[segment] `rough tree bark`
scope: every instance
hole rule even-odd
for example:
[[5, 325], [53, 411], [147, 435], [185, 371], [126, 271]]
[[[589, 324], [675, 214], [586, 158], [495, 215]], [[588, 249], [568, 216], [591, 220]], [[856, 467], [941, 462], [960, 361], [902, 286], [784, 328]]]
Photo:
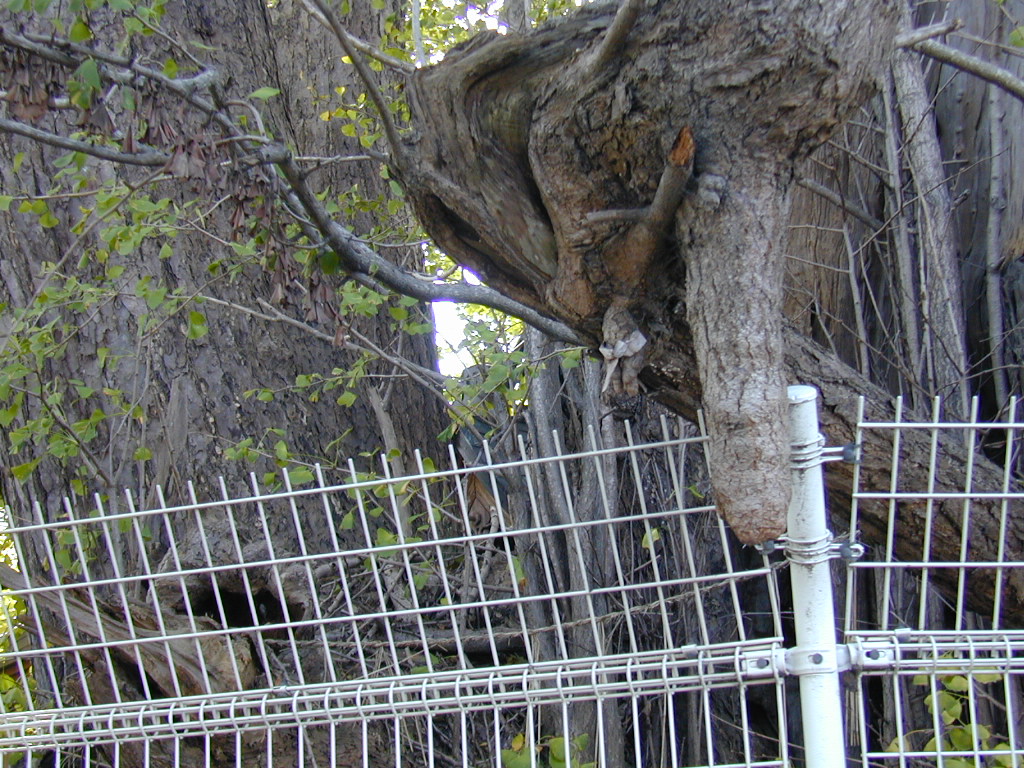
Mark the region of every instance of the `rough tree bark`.
[[[887, 59], [896, 18], [889, 3], [832, 3], [826, 9], [797, 2], [766, 7], [741, 2], [706, 5], [676, 0], [651, 4], [591, 9], [524, 39], [481, 35], [414, 79], [410, 102], [420, 133], [401, 170], [423, 221], [444, 249], [483, 273], [490, 284], [608, 343], [609, 309], [649, 340], [647, 380], [671, 380], [678, 368], [662, 354], [675, 343], [694, 347], [712, 444], [712, 469], [717, 503], [741, 541], [760, 542], [781, 533], [787, 502], [784, 355], [781, 330], [783, 241], [795, 163], [817, 147], [866, 94], [869, 81]], [[673, 145], [684, 128], [696, 141], [695, 179], [676, 219], [674, 248], [635, 235], [655, 217], [661, 180], [671, 172]]]
[[[396, 435], [402, 447], [417, 446], [433, 454], [444, 417], [440, 401], [384, 363], [369, 369], [394, 384], [382, 386], [376, 411], [363, 396], [350, 409], [287, 393], [266, 402], [240, 395], [247, 389], [287, 390], [298, 374], [323, 373], [351, 365], [357, 354], [285, 322], [265, 321], [275, 310], [334, 338], [337, 324], [352, 321], [329, 314], [337, 284], [322, 275], [305, 276], [288, 251], [278, 252], [274, 271], [253, 262], [235, 279], [211, 277], [210, 262], [231, 255], [226, 245], [194, 233], [175, 237], [173, 254], [163, 259], [152, 243], [104, 265], [89, 263], [78, 274], [86, 279], [117, 263], [126, 270], [111, 290], [117, 294], [94, 313], [64, 314], [60, 320], [79, 325], [63, 356], [46, 359], [42, 373], [48, 380], [83, 379], [95, 389], [123, 390], [143, 417], [108, 421], [93, 444], [95, 478], [86, 488], [110, 495], [109, 505], [116, 511], [124, 486], [136, 490], [138, 506], [158, 506], [157, 484], [170, 504], [189, 501], [188, 479], [224, 477], [233, 494], [250, 487], [248, 473], [273, 468], [273, 462], [253, 464], [229, 459], [225, 450], [247, 436], [263, 442], [270, 429], [283, 428], [288, 448], [297, 458], [339, 460], [392, 447], [385, 435]], [[354, 74], [308, 15], [290, 4], [271, 10], [262, 2], [168, 3], [164, 30], [203, 45], [203, 55], [230, 79], [223, 98], [242, 98], [261, 86], [279, 86], [283, 95], [261, 106], [276, 135], [300, 145], [308, 155], [364, 154], [355, 139], [347, 139], [315, 116], [338, 86], [354, 86]], [[80, 198], [64, 207], [51, 203], [62, 224], [44, 231], [29, 217], [1, 213], [0, 299], [14, 308], [29, 306], [42, 281], [40, 267], [69, 253], [72, 268], [81, 256], [67, 227], [76, 220], [76, 206], [92, 204]], [[139, 560], [147, 555], [156, 570], [204, 565], [204, 537], [220, 563], [232, 563], [230, 524], [236, 527], [247, 557], [260, 557], [250, 546], [264, 539], [258, 521], [240, 509], [233, 519], [218, 511], [206, 517], [201, 531], [190, 514], [175, 522], [176, 550], [159, 563], [170, 542], [158, 542], [143, 556], [126, 536], [121, 573], [140, 573]], [[19, 523], [34, 522], [37, 503], [45, 520], [60, 519], [77, 459], [65, 466], [47, 458], [27, 481], [17, 483], [10, 468], [33, 457], [28, 451], [10, 452], [10, 429], [0, 434], [0, 494]], [[210, 606], [234, 602], [248, 606], [243, 590], [264, 591], [285, 615], [305, 608], [289, 591], [290, 576], [241, 569], [187, 583], [190, 612], [212, 611], [211, 626], [233, 621]], [[62, 151], [7, 135], [0, 146], [3, 192], [45, 194], [52, 184], [53, 161]], [[158, 331], [144, 335], [139, 329], [153, 309], [131, 290], [144, 277], [169, 289], [208, 295], [217, 301], [188, 307], [204, 312], [209, 333], [195, 341], [185, 337], [182, 315], [172, 316]], [[227, 218], [252, 211], [253, 196], [270, 192], [249, 177], [246, 188], [174, 178], [162, 193], [205, 200], [208, 224], [220, 233], [234, 232]], [[172, 147], [216, 140], [204, 118], [180, 114], [180, 105], [146, 104], [154, 129], [167, 129]], [[431, 336], [406, 337], [397, 345], [386, 322], [359, 321], [354, 326], [380, 346], [432, 370], [436, 356]], [[318, 184], [341, 191], [359, 183], [369, 197], [387, 190], [376, 163], [326, 164], [317, 171]], [[87, 701], [137, 700], [141, 690], [109, 690], [106, 681], [138, 678], [132, 659], [112, 659], [125, 667], [108, 676], [99, 657]], [[381, 12], [361, 3], [347, 19], [356, 33], [372, 41], [381, 35], [385, 11], [398, 12], [397, 1]], [[268, 520], [277, 554], [298, 550], [290, 513]], [[311, 515], [304, 520], [305, 545], [313, 552], [330, 546], [328, 519]], [[153, 744], [152, 764], [205, 761], [202, 744], [173, 757], [170, 744]], [[46, 574], [46, 556], [39, 554], [20, 564], [36, 584], [61, 581], [60, 573]], [[274, 742], [273, 764], [295, 761], [297, 734], [284, 732]], [[339, 733], [339, 759], [362, 764], [359, 733]], [[97, 402], [66, 397], [62, 403], [68, 423], [87, 417]], [[89, 20], [98, 39], [120, 34], [120, 20], [96, 14]], [[246, 685], [265, 685], [269, 672], [248, 657]], [[161, 597], [161, 608], [184, 611], [182, 591], [175, 587]], [[135, 183], [149, 172], [100, 166], [98, 176], [122, 175]], [[63, 115], [43, 116], [41, 124], [51, 130], [68, 130]], [[82, 563], [90, 578], [103, 578], [109, 563]], [[325, 674], [323, 660], [309, 658], [308, 681]], [[309, 730], [306, 757], [328, 742]], [[36, 418], [44, 409], [27, 399], [21, 419]], [[150, 462], [132, 461], [133, 451], [144, 446], [154, 453]], [[213, 756], [213, 764], [237, 764], [231, 749]], [[23, 31], [10, 17], [0, 16], [3, 31]], [[300, 659], [281, 658], [282, 669], [294, 670]], [[88, 513], [86, 494], [77, 498], [78, 514]], [[21, 175], [15, 173], [17, 152], [26, 153]], [[135, 593], [142, 616], [150, 597]], [[241, 311], [237, 306], [261, 311], [263, 319]], [[140, 753], [151, 748], [140, 743], [125, 746]], [[90, 626], [83, 622], [75, 629], [89, 637]], [[199, 487], [200, 496], [218, 495], [216, 490]], [[172, 627], [179, 616], [167, 614], [163, 622]], [[0, 343], [6, 343], [8, 328], [0, 327]], [[298, 593], [308, 596], [310, 587], [300, 583]], [[110, 350], [109, 359], [96, 352], [101, 346]], [[369, 217], [354, 226], [370, 229]], [[415, 255], [394, 250], [400, 260]], [[276, 436], [266, 446], [271, 457]], [[160, 696], [174, 692], [157, 686]], [[181, 56], [173, 48], [162, 55]]]
[[[570, 20], [519, 39], [480, 35], [413, 79], [411, 101], [418, 134], [407, 150], [401, 172], [422, 220], [442, 247], [504, 293], [572, 326], [596, 347], [602, 340], [609, 308], [621, 302], [648, 341], [641, 379], [653, 394], [686, 415], [704, 407], [712, 439], [711, 458], [716, 501], [741, 541], [760, 541], [779, 533], [787, 500], [783, 399], [785, 382], [817, 384], [825, 393], [824, 423], [832, 440], [852, 439], [855, 397], [866, 394], [885, 417], [887, 394], [781, 323], [781, 265], [789, 201], [797, 162], [822, 143], [854, 105], [861, 103], [888, 59], [899, 12], [894, 3], [775, 4], [719, 3], [712, 7], [678, 0], [653, 3], [620, 35], [631, 5], [587, 9]], [[675, 239], [652, 253], [629, 251], [630, 235], [648, 216], [678, 132], [689, 127], [696, 142], [696, 165], [675, 223]], [[1000, 507], [980, 502], [971, 519], [972, 558], [984, 559], [995, 554]], [[944, 515], [933, 555], [958, 560], [959, 518]], [[886, 445], [876, 448], [863, 476], [884, 479]], [[849, 471], [829, 472], [835, 500], [849, 498]], [[941, 482], [950, 490], [966, 487], [954, 461]], [[878, 523], [865, 532], [869, 538], [885, 530], [885, 508], [864, 511]], [[1011, 522], [1010, 549], [1024, 545], [1020, 524]], [[978, 589], [974, 608], [990, 608], [991, 591]], [[616, 281], [631, 272], [642, 277], [635, 282]], [[908, 540], [902, 553], [917, 556]], [[1020, 584], [1007, 588], [1019, 597]]]

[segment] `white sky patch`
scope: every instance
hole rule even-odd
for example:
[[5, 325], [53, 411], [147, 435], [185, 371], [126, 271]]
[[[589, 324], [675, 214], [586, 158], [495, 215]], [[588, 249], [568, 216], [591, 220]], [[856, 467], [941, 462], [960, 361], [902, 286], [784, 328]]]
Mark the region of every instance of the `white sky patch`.
[[439, 354], [439, 366], [441, 373], [450, 376], [459, 376], [464, 369], [473, 365], [474, 361], [471, 355], [464, 351], [459, 351], [458, 347], [465, 335], [465, 321], [459, 316], [457, 305], [450, 301], [437, 301], [432, 303], [436, 332], [436, 343]]

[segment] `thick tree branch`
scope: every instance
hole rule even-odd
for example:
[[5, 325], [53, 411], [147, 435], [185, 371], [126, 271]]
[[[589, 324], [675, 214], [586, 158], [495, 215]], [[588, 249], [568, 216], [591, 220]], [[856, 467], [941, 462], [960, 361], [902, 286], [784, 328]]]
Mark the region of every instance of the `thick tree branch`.
[[617, 12], [601, 44], [590, 63], [591, 72], [596, 74], [619, 54], [623, 48], [630, 31], [635, 24], [638, 16], [644, 5], [644, 0], [624, 0]]
[[354, 279], [374, 285], [382, 284], [395, 291], [425, 301], [449, 300], [459, 302], [480, 304], [516, 316], [555, 339], [577, 345], [589, 345], [588, 341], [564, 324], [545, 316], [531, 307], [507, 297], [488, 287], [464, 284], [450, 285], [429, 283], [385, 260], [332, 218], [323, 205], [306, 183], [304, 175], [284, 147], [278, 145], [262, 154], [266, 159], [277, 164], [291, 188], [292, 206], [306, 211], [312, 223], [324, 236], [330, 246], [339, 256]]

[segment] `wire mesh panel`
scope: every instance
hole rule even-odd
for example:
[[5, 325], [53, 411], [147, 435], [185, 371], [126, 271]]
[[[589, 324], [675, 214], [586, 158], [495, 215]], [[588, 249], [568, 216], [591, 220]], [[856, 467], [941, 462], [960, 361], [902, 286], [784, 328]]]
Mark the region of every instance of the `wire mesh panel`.
[[887, 483], [857, 482], [849, 530], [871, 530], [879, 542], [862, 561], [852, 565], [847, 585], [844, 629], [854, 667], [849, 674], [850, 751], [865, 766], [1024, 766], [1024, 564], [1006, 558], [1008, 541], [1019, 547], [1024, 529], [1024, 494], [1020, 489], [1022, 459], [1020, 404], [1014, 399], [1003, 422], [980, 423], [976, 404], [968, 422], [942, 421], [940, 402], [935, 403], [931, 421], [916, 423], [904, 419], [900, 401], [893, 422], [861, 422], [858, 440], [870, 453], [864, 460], [886, 468]]
[[783, 560], [736, 548], [706, 498], [702, 438], [666, 421], [659, 440], [641, 443], [627, 430], [627, 446], [530, 459], [522, 443], [518, 459], [498, 462], [484, 446], [481, 465], [440, 471], [419, 456], [415, 474], [395, 478], [386, 459], [373, 474], [354, 467], [340, 483], [316, 471], [303, 486], [231, 492], [222, 484], [214, 500], [200, 500], [190, 485], [183, 503], [160, 502], [153, 510], [136, 510], [133, 498], [18, 516], [3, 534], [18, 568], [0, 566], [6, 626], [0, 743], [9, 763], [112, 766], [231, 765], [431, 766], [786, 765], [789, 761], [787, 680], [758, 661], [782, 649], [785, 631], [776, 578]]

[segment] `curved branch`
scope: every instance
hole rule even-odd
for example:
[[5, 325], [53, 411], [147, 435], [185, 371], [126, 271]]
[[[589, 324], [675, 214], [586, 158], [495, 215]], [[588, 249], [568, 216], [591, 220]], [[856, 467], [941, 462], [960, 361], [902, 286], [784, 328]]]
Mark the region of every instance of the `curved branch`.
[[[416, 71], [416, 66], [385, 54], [365, 41], [354, 35], [347, 33], [348, 39], [352, 46], [357, 50], [387, 66], [407, 74], [411, 74]], [[310, 0], [302, 0], [302, 5], [313, 18], [333, 32], [327, 19], [315, 3]]]
[[[450, 300], [455, 302], [480, 304], [516, 316], [558, 340], [577, 345], [588, 345], [587, 341], [567, 326], [485, 286], [429, 284], [387, 261], [332, 218], [306, 184], [306, 174], [296, 164], [290, 152], [280, 144], [257, 148], [252, 156], [257, 162], [277, 164], [292, 190], [285, 195], [292, 208], [306, 210], [316, 227], [342, 259], [353, 278], [368, 285], [379, 286], [425, 301]], [[196, 95], [195, 91], [216, 81], [212, 69], [188, 80], [175, 80], [124, 57], [106, 52], [97, 52], [66, 40], [42, 41], [0, 30], [0, 43], [24, 50], [65, 66], [75, 66], [82, 61], [74, 56], [91, 57], [158, 83], [213, 119], [233, 137], [242, 136], [233, 121], [213, 103]], [[53, 134], [3, 118], [0, 129], [59, 147], [86, 153], [104, 160], [133, 165], [159, 166], [169, 162], [170, 156], [159, 152], [135, 154], [124, 153]], [[394, 147], [399, 147], [397, 131], [368, 69], [353, 47], [351, 37], [334, 21], [339, 42], [356, 65], [376, 101]], [[107, 70], [104, 75], [116, 82], [119, 78]], [[311, 0], [324, 11], [320, 0]]]
[[314, 226], [322, 233], [330, 246], [341, 258], [343, 263], [354, 279], [372, 286], [383, 285], [396, 292], [426, 301], [450, 300], [455, 302], [480, 304], [513, 315], [558, 340], [577, 345], [590, 345], [587, 341], [566, 325], [543, 315], [525, 304], [509, 298], [488, 287], [463, 284], [451, 285], [425, 283], [412, 273], [398, 267], [384, 259], [348, 230], [334, 220], [306, 183], [304, 175], [284, 146], [277, 145], [260, 153], [265, 160], [276, 163], [291, 188], [289, 204], [292, 208], [305, 210]]
[[193, 76], [185, 78], [171, 78], [159, 71], [142, 65], [133, 59], [106, 51], [89, 48], [62, 38], [14, 34], [0, 27], [0, 44], [26, 52], [65, 67], [76, 67], [89, 58], [107, 65], [121, 69], [121, 73], [113, 72], [106, 66], [98, 68], [100, 76], [109, 81], [124, 84], [139, 76], [158, 84], [203, 112], [232, 135], [238, 135], [237, 128], [229, 116], [220, 111], [215, 104], [196, 95], [197, 91], [204, 90], [219, 83], [221, 79], [220, 73], [213, 69], [207, 69]]

